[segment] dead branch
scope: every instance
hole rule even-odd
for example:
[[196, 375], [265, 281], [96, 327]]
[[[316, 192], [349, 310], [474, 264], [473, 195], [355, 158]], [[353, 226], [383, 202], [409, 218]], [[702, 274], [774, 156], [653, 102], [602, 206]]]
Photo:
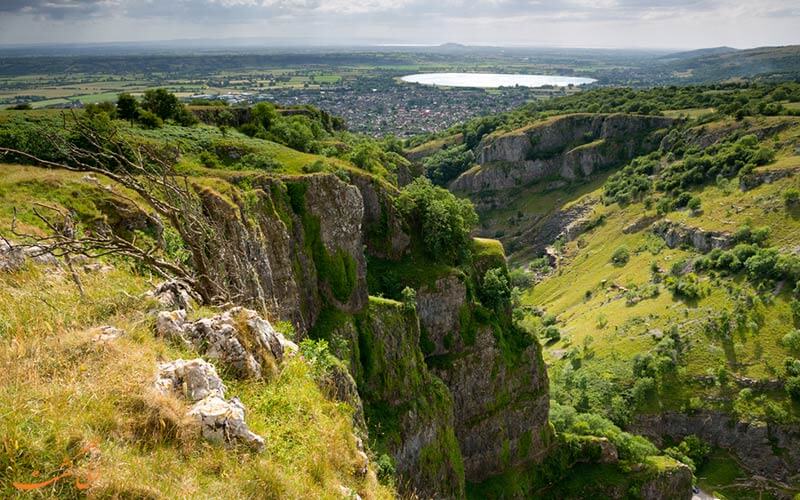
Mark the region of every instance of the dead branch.
[[[204, 302], [225, 302], [241, 298], [235, 280], [224, 266], [225, 259], [220, 257], [233, 253], [234, 249], [220, 236], [221, 222], [213, 220], [206, 214], [201, 198], [187, 177], [179, 175], [171, 164], [150, 147], [131, 144], [115, 130], [98, 130], [89, 121], [81, 119], [73, 114], [74, 130], [77, 134], [78, 140], [70, 140], [63, 135], [50, 130], [42, 130], [41, 134], [62, 157], [64, 161], [54, 161], [40, 158], [28, 152], [8, 147], [0, 147], [0, 155], [23, 158], [41, 167], [98, 174], [107, 177], [124, 188], [133, 191], [154, 212], [168, 221], [177, 232], [191, 254], [191, 267], [159, 257], [158, 247], [153, 246], [145, 247], [116, 235], [107, 225], [101, 224], [90, 231], [77, 231], [75, 222], [69, 214], [55, 207], [36, 206], [33, 210], [34, 214], [50, 231], [50, 236], [40, 237], [19, 233], [14, 219], [12, 232], [30, 242], [27, 246], [36, 247], [60, 257], [85, 256], [93, 259], [113, 254], [130, 258], [166, 277], [175, 277], [185, 281], [201, 296]], [[109, 190], [111, 195], [132, 202], [131, 197], [118, 190]]]

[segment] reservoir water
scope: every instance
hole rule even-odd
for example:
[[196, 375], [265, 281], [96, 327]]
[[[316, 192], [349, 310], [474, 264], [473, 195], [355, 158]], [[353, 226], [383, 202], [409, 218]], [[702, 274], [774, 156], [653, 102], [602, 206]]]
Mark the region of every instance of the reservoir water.
[[426, 73], [405, 76], [401, 78], [405, 82], [448, 87], [463, 87], [486, 88], [509, 87], [517, 86], [530, 87], [555, 86], [564, 87], [570, 85], [583, 85], [592, 83], [597, 80], [590, 78], [550, 75], [511, 74], [475, 73]]

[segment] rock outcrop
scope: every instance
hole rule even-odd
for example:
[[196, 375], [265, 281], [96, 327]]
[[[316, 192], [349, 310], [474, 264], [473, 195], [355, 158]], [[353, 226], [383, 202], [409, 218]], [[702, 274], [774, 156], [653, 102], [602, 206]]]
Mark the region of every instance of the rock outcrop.
[[513, 335], [498, 324], [481, 324], [474, 316], [463, 279], [457, 275], [450, 275], [437, 280], [434, 288], [423, 287], [417, 295], [417, 308], [421, 326], [429, 343], [428, 362], [435, 374], [443, 380], [453, 398], [456, 434], [464, 461], [465, 476], [469, 482], [479, 482], [514, 465], [534, 463], [542, 459], [547, 452], [549, 432], [547, 417], [549, 409], [548, 380], [538, 344], [534, 342], [515, 354], [510, 354], [507, 335]]
[[490, 135], [478, 146], [477, 155], [479, 165], [459, 176], [450, 186], [453, 190], [469, 193], [510, 189], [550, 178], [574, 179], [587, 176], [601, 169], [626, 163], [634, 156], [657, 148], [663, 135], [663, 130], [672, 126], [677, 121], [666, 117], [616, 114], [611, 115], [595, 114], [574, 114], [549, 119], [508, 133]]
[[193, 404], [187, 413], [198, 422], [202, 436], [212, 442], [228, 445], [232, 445], [240, 442], [260, 451], [266, 446], [264, 439], [250, 431], [245, 422], [245, 408], [237, 398], [225, 400], [225, 387], [213, 365], [200, 359], [186, 361], [181, 359], [159, 365], [155, 387], [158, 392], [165, 395], [180, 395]]
[[456, 498], [464, 496], [464, 475], [461, 454], [454, 430], [453, 401], [445, 385], [429, 371], [419, 347], [419, 325], [416, 315], [399, 303], [372, 297], [365, 311], [353, 317], [340, 317], [332, 335], [348, 340], [349, 351], [336, 353], [345, 359], [356, 381], [363, 401], [372, 439], [378, 442], [378, 452], [386, 451], [393, 457], [403, 490], [427, 498]]
[[639, 490], [642, 500], [688, 500], [692, 498], [692, 489], [693, 477], [691, 469], [682, 463], [667, 459], [670, 462], [665, 466], [661, 466], [657, 472], [650, 478], [646, 480]]
[[594, 222], [592, 215], [599, 200], [592, 198], [587, 198], [579, 202], [562, 209], [557, 210], [541, 218], [523, 222], [524, 227], [517, 236], [507, 238], [508, 247], [534, 255], [543, 255], [548, 247], [558, 240], [566, 242], [574, 240], [588, 229]]
[[187, 322], [185, 310], [159, 313], [156, 320], [156, 332], [159, 336], [180, 342], [197, 350], [210, 359], [217, 361], [241, 378], [262, 378], [272, 374], [282, 361], [286, 351], [297, 352], [297, 346], [287, 339], [254, 311], [239, 307], [235, 307], [218, 316], [201, 319], [195, 322]]
[[743, 191], [749, 191], [763, 184], [770, 184], [784, 178], [791, 177], [800, 174], [800, 166], [796, 167], [761, 171], [755, 171], [745, 175], [740, 176], [740, 189]]
[[777, 480], [784, 481], [800, 473], [800, 450], [796, 445], [800, 437], [800, 429], [796, 426], [772, 424], [740, 422], [727, 413], [716, 411], [703, 411], [690, 415], [672, 412], [638, 417], [631, 426], [630, 430], [649, 438], [658, 444], [665, 438], [680, 440], [689, 435], [695, 435], [711, 445], [727, 449], [736, 455], [742, 465], [751, 473]]
[[157, 287], [145, 295], [156, 300], [161, 308], [168, 310], [183, 310], [188, 311], [192, 309], [198, 301], [190, 286], [180, 280], [172, 279], [164, 282], [156, 286]]
[[653, 233], [663, 238], [666, 244], [670, 248], [675, 248], [683, 246], [689, 246], [700, 252], [705, 253], [715, 249], [725, 249], [730, 248], [733, 244], [733, 237], [730, 233], [719, 231], [709, 231], [693, 227], [667, 220], [663, 220], [653, 225]]
[[358, 174], [351, 174], [351, 180], [358, 188], [362, 197], [364, 206], [362, 226], [367, 253], [373, 256], [393, 260], [400, 259], [405, 253], [411, 242], [409, 235], [404, 231], [402, 221], [394, 206], [390, 191], [395, 188], [382, 185], [380, 180]]
[[58, 261], [54, 255], [42, 247], [36, 246], [18, 246], [4, 239], [0, 239], [0, 272], [13, 272], [19, 270], [24, 266], [26, 261], [30, 261], [36, 264], [52, 267], [58, 266]]
[[226, 269], [237, 270], [226, 277], [228, 287], [240, 293], [240, 301], [270, 310], [279, 319], [291, 321], [300, 334], [307, 332], [315, 323], [325, 304], [331, 304], [341, 311], [354, 312], [362, 310], [367, 303], [366, 270], [363, 243], [364, 202], [358, 187], [343, 182], [332, 173], [285, 178], [260, 177], [249, 180], [256, 189], [250, 199], [233, 199], [209, 189], [203, 190], [202, 197], [205, 210], [219, 226], [220, 237], [226, 242], [226, 251], [217, 257]]

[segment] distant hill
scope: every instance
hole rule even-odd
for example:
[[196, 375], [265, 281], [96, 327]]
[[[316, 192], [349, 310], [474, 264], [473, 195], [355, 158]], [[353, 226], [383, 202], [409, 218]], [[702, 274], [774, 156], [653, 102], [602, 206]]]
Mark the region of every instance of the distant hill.
[[698, 82], [721, 81], [739, 78], [765, 77], [789, 79], [800, 79], [800, 45], [777, 47], [766, 47], [744, 50], [725, 51], [721, 49], [704, 49], [701, 54], [694, 57], [677, 59], [672, 58], [667, 64], [677, 79], [687, 82]]
[[739, 51], [737, 49], [725, 46], [718, 47], [699, 49], [668, 54], [660, 57], [657, 59], [664, 60], [682, 60], [694, 58], [727, 54]]

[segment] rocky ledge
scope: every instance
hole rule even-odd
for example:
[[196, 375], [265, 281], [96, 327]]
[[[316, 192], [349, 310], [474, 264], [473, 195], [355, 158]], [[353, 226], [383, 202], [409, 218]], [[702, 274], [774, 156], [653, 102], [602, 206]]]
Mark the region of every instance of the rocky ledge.
[[550, 178], [572, 180], [590, 175], [594, 172], [610, 166], [624, 164], [635, 155], [645, 153], [658, 147], [666, 129], [675, 124], [676, 120], [664, 117], [620, 114], [574, 114], [554, 118], [504, 134], [494, 134], [484, 139], [478, 147], [477, 157], [479, 165], [459, 176], [450, 186], [453, 190], [468, 193], [510, 189]]

